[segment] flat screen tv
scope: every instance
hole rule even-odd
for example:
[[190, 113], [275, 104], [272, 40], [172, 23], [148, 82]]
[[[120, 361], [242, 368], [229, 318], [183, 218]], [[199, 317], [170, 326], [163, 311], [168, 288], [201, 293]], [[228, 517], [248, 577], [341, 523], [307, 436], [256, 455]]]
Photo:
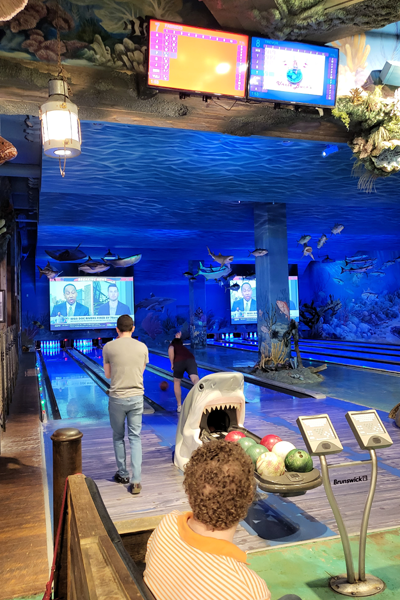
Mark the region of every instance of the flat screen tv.
[[249, 84], [248, 86], [248, 98], [279, 103], [303, 104], [321, 107], [335, 107], [338, 73], [339, 49], [328, 46], [317, 46], [296, 42], [272, 40], [253, 36], [251, 43]]
[[249, 37], [245, 35], [194, 27], [182, 24], [150, 19], [149, 30], [148, 85], [151, 87], [222, 96], [245, 98], [246, 94], [248, 65], [248, 51]]
[[129, 314], [134, 320], [134, 304], [133, 277], [111, 277], [89, 276], [85, 277], [58, 277], [50, 281], [49, 289], [50, 309], [50, 331], [93, 329], [115, 329], [118, 317], [123, 314]]
[[[231, 324], [253, 324], [257, 323], [256, 284], [256, 279], [247, 279], [243, 277], [236, 276], [230, 280], [230, 302]], [[290, 318], [299, 321], [299, 307], [298, 284], [298, 276], [289, 276], [289, 302]]]

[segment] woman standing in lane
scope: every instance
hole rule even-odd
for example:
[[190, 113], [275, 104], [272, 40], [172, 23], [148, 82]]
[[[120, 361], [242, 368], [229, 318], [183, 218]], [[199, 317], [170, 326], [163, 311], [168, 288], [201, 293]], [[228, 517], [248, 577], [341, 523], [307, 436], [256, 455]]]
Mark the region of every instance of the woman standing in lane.
[[196, 361], [194, 356], [183, 344], [181, 337], [182, 334], [180, 330], [176, 330], [175, 337], [168, 349], [168, 355], [170, 360], [174, 378], [174, 391], [177, 402], [177, 413], [181, 412], [181, 381], [186, 370], [193, 384], [195, 385], [199, 380]]

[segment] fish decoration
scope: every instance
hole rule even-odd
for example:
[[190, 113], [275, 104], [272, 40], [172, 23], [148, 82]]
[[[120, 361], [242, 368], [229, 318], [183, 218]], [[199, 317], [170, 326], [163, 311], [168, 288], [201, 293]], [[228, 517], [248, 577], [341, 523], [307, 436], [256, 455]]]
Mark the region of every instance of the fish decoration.
[[382, 277], [386, 275], [387, 274], [383, 271], [373, 271], [375, 272], [371, 272], [368, 274], [369, 276]]
[[289, 321], [290, 319], [290, 312], [288, 304], [284, 301], [278, 300], [277, 299], [276, 304], [280, 312], [281, 313], [286, 316]]
[[220, 267], [212, 268], [214, 267], [206, 267], [200, 262], [199, 270], [196, 276], [203, 275], [207, 280], [212, 279], [218, 279], [221, 277], [227, 276], [231, 271], [231, 267], [226, 264]]
[[176, 299], [160, 297], [156, 297], [152, 292], [149, 298], [144, 299], [135, 306], [135, 310], [138, 310], [142, 308], [146, 310], [152, 310], [157, 311], [164, 312], [165, 305], [169, 304], [176, 301]]
[[370, 300], [375, 299], [378, 297], [378, 293], [373, 292], [373, 291], [368, 288], [365, 292], [365, 289], [361, 295], [364, 299]]
[[249, 252], [248, 256], [252, 255], [255, 257], [261, 257], [266, 255], [267, 253], [268, 255], [268, 250], [258, 248], [254, 250]]
[[307, 244], [307, 243], [311, 238], [313, 236], [309, 235], [303, 235], [297, 242], [297, 243], [302, 245]]
[[339, 278], [333, 278], [333, 281], [339, 285], [343, 285], [344, 283], [344, 281]]
[[345, 225], [340, 224], [335, 224], [331, 231], [332, 234], [335, 235], [340, 234], [342, 230], [343, 232], [344, 226]]
[[240, 285], [236, 282], [230, 286], [230, 290], [236, 291], [240, 289]]
[[335, 260], [330, 258], [328, 254], [322, 261], [322, 263], [331, 263], [336, 262]]
[[16, 157], [18, 153], [16, 149], [12, 143], [8, 141], [4, 138], [0, 136], [0, 165], [1, 165], [8, 161], [12, 160]]
[[44, 325], [42, 324], [38, 321], [32, 321], [32, 324], [39, 329], [44, 329]]
[[341, 274], [346, 273], [344, 272], [351, 273], [364, 273], [368, 275], [368, 270], [374, 268], [374, 262], [369, 262], [365, 264], [356, 265], [353, 267], [348, 268], [342, 267], [341, 268]]
[[303, 246], [303, 256], [310, 256], [314, 261], [314, 258], [312, 254], [312, 247], [306, 245], [308, 244], [304, 243]]
[[394, 260], [390, 260], [386, 261], [386, 262], [382, 264], [382, 268], [388, 268], [386, 267], [390, 266], [394, 265], [396, 261]]
[[324, 233], [320, 238], [317, 243], [317, 247], [318, 249], [322, 248], [325, 243], [327, 242], [328, 238]]
[[400, 262], [400, 256], [399, 256], [393, 260], [397, 261], [395, 262]]
[[111, 252], [110, 249], [109, 249], [107, 253], [104, 255], [103, 259], [106, 260], [112, 260], [116, 259], [116, 254]]
[[184, 275], [184, 276], [188, 278], [189, 278], [193, 277], [193, 273], [192, 273], [188, 271], [182, 274]]
[[210, 251], [210, 250], [207, 246], [208, 253], [213, 259], [213, 260], [221, 265], [221, 267], [225, 265], [228, 265], [233, 262], [234, 256], [230, 255], [224, 256], [220, 253], [221, 254], [216, 255]]
[[80, 244], [73, 250], [68, 249], [62, 250], [45, 250], [46, 254], [55, 260], [62, 262], [81, 260], [88, 255], [81, 250], [79, 250]]
[[106, 263], [114, 267], [119, 268], [124, 268], [132, 266], [136, 264], [141, 260], [142, 256], [142, 254], [136, 254], [138, 255], [133, 255], [129, 257], [123, 258], [122, 258], [118, 255], [117, 259], [109, 260], [106, 261]]
[[357, 262], [369, 259], [369, 256], [366, 254], [357, 254], [359, 255], [354, 255], [350, 257], [345, 257], [345, 261], [346, 265], [353, 262]]
[[189, 281], [192, 282], [196, 281], [196, 277], [193, 276], [189, 278]]
[[95, 261], [89, 256], [87, 261], [78, 266], [78, 270], [80, 270], [86, 273], [91, 274], [101, 273], [106, 271], [110, 269], [110, 265], [107, 264], [103, 261]]
[[50, 280], [52, 280], [62, 273], [62, 271], [60, 272], [52, 267], [51, 266], [49, 262], [48, 262], [46, 266], [43, 269], [38, 266], [39, 271], [40, 275], [39, 279], [40, 278], [44, 275]]

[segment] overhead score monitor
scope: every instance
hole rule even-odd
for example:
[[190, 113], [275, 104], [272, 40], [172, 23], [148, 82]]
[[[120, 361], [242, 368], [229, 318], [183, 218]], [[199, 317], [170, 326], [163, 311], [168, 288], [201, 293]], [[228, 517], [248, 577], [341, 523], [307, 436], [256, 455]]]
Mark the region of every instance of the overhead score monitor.
[[328, 46], [317, 46], [296, 42], [273, 40], [257, 37], [253, 37], [251, 41], [250, 66], [248, 97], [252, 99], [281, 103], [302, 104], [321, 107], [335, 107], [338, 75], [339, 49]]
[[329, 417], [326, 413], [320, 415], [299, 417], [296, 421], [308, 450], [311, 455], [324, 455], [342, 452], [343, 448]]
[[247, 85], [247, 70], [249, 37], [245, 35], [194, 27], [182, 24], [150, 19], [149, 26], [148, 86], [153, 87], [195, 93], [245, 98]]
[[386, 448], [392, 445], [393, 443], [390, 437], [376, 411], [372, 409], [371, 410], [359, 411], [350, 411], [345, 415], [348, 422], [359, 445], [363, 449], [371, 449]]

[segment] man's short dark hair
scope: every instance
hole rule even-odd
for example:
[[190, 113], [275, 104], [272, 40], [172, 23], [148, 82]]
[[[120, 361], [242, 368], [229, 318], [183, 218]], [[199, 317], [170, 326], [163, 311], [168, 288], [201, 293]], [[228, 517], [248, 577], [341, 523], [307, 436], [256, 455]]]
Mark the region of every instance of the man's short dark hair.
[[133, 320], [130, 315], [125, 314], [120, 316], [117, 321], [117, 326], [118, 330], [122, 333], [125, 332], [129, 332], [133, 329], [134, 324]]
[[116, 287], [118, 291], [118, 287], [115, 283], [111, 283], [108, 287], [108, 291], [111, 287]]
[[75, 285], [71, 283], [69, 283], [65, 285], [63, 289], [63, 294], [65, 294], [65, 291], [66, 287], [70, 286], [74, 287], [75, 291], [77, 291], [77, 289]]
[[248, 282], [244, 282], [241, 287], [241, 291], [245, 285], [248, 285], [252, 290], [252, 287], [250, 283]]
[[186, 466], [183, 484], [196, 520], [216, 530], [224, 530], [228, 529], [247, 516], [248, 509], [253, 500], [255, 492], [254, 467], [251, 459], [237, 443], [217, 440], [204, 444], [195, 450]]

